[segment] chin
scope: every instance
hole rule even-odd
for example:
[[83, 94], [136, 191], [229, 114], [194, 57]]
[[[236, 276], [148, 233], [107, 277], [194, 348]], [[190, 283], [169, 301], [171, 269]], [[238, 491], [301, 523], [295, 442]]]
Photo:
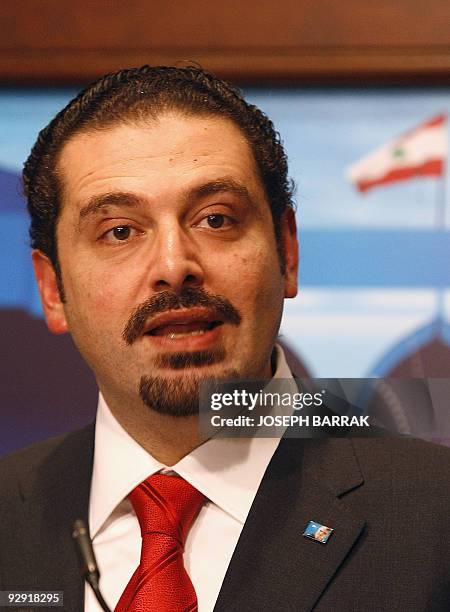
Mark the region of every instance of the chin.
[[201, 384], [205, 381], [220, 381], [235, 380], [240, 377], [238, 371], [232, 368], [218, 368], [213, 366], [195, 367], [191, 367], [162, 375], [143, 375], [140, 380], [138, 392], [143, 403], [151, 410], [160, 414], [178, 417], [185, 417], [199, 414], [199, 401]]

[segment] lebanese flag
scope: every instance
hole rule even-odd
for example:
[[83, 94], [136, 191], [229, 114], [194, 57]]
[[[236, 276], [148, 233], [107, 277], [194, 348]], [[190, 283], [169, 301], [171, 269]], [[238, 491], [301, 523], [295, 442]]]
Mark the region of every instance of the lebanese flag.
[[436, 116], [387, 143], [353, 164], [346, 170], [347, 177], [361, 192], [365, 192], [377, 186], [420, 177], [439, 177], [444, 175], [448, 149], [447, 126], [447, 114], [441, 114]]

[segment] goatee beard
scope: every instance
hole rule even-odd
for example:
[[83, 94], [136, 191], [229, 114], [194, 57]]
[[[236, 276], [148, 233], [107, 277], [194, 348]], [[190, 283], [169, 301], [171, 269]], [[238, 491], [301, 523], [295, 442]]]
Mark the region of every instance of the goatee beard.
[[[139, 395], [145, 405], [159, 413], [175, 416], [189, 416], [199, 414], [199, 392], [201, 381], [206, 379], [200, 368], [224, 361], [226, 355], [224, 346], [213, 349], [193, 352], [178, 352], [158, 355], [155, 360], [155, 367], [168, 373], [164, 376], [142, 376], [139, 385]], [[184, 287], [179, 294], [172, 291], [163, 291], [156, 294], [138, 306], [131, 315], [123, 331], [123, 340], [130, 346], [142, 336], [150, 319], [162, 313], [183, 309], [188, 310], [195, 307], [200, 307], [209, 311], [222, 322], [237, 326], [241, 323], [241, 315], [228, 299], [222, 296], [210, 293], [201, 287]], [[232, 370], [220, 374], [220, 380], [236, 377], [236, 372]], [[182, 375], [170, 377], [170, 370], [186, 370]]]
[[178, 377], [162, 376], [149, 376], [143, 375], [140, 380], [139, 389], [139, 395], [145, 405], [160, 414], [178, 417], [184, 417], [198, 415], [199, 411], [200, 384], [207, 379], [220, 381], [231, 380], [238, 378], [238, 372], [233, 369], [226, 370], [218, 376], [206, 377], [195, 372], [195, 369], [188, 369], [217, 363], [223, 360], [225, 356], [224, 348], [214, 351], [201, 351], [190, 353], [175, 353], [159, 356], [157, 365], [174, 369], [186, 369], [186, 373]]

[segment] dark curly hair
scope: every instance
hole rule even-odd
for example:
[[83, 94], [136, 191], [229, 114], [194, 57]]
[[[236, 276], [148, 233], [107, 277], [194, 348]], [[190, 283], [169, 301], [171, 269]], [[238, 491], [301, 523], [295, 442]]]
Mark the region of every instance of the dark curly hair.
[[50, 258], [60, 282], [56, 237], [56, 226], [60, 209], [61, 187], [57, 172], [58, 158], [64, 145], [70, 137], [77, 133], [104, 128], [129, 121], [156, 117], [167, 111], [175, 110], [187, 115], [217, 115], [232, 120], [242, 131], [250, 144], [271, 209], [282, 269], [284, 272], [284, 263], [280, 232], [280, 221], [283, 211], [288, 207], [292, 207], [293, 182], [289, 180], [286, 154], [272, 123], [257, 107], [246, 102], [240, 91], [198, 67], [153, 67], [145, 65], [138, 68], [125, 69], [105, 76], [86, 87], [41, 131], [24, 166], [23, 175], [24, 190], [31, 219], [30, 234], [32, 247], [40, 250]]

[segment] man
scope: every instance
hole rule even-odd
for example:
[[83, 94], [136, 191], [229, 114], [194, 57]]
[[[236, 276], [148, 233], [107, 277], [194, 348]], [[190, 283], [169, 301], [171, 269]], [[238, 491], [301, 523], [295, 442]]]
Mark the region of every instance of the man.
[[325, 543], [327, 540], [332, 530], [331, 528], [324, 526], [320, 526], [316, 531], [314, 535], [314, 538], [319, 541]]
[[[410, 440], [372, 439], [311, 440], [248, 438], [203, 440], [198, 427], [198, 393], [201, 380], [291, 378], [281, 349], [275, 345], [284, 299], [296, 296], [298, 255], [295, 222], [285, 154], [270, 121], [225, 83], [196, 68], [151, 68], [146, 66], [105, 76], [77, 96], [40, 135], [24, 169], [24, 182], [30, 210], [33, 261], [48, 327], [54, 333], [69, 332], [95, 374], [100, 391], [97, 426], [37, 445], [3, 460], [1, 467], [0, 527], [1, 589], [63, 590], [66, 610], [99, 610], [90, 590], [84, 590], [70, 533], [75, 518], [87, 520], [102, 576], [101, 589], [109, 605], [117, 610], [199, 611], [378, 610], [448, 610], [450, 565], [445, 534], [449, 508], [449, 450]], [[301, 535], [311, 520], [331, 527], [334, 536], [321, 547]]]

